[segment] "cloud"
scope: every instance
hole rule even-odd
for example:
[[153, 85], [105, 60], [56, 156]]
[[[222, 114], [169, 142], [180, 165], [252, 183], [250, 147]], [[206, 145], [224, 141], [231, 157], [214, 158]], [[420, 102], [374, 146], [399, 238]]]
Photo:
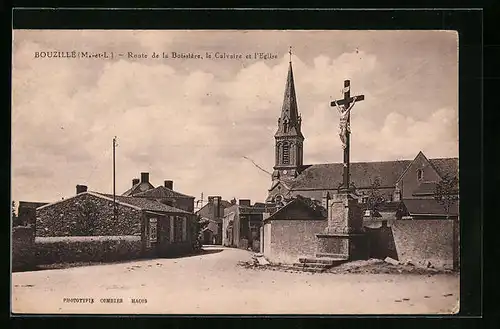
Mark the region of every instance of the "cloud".
[[[97, 62], [33, 60], [31, 53], [50, 47], [46, 43], [17, 38], [14, 51], [12, 134], [13, 190], [14, 198], [48, 201], [73, 194], [75, 185], [85, 183], [92, 190], [110, 192], [112, 187], [111, 146], [112, 136], [118, 136], [119, 145], [116, 151], [117, 175], [117, 191], [121, 193], [130, 187], [131, 179], [148, 170], [154, 185], [171, 178], [179, 191], [198, 197], [200, 193], [258, 200], [264, 200], [271, 178], [242, 156], [249, 157], [271, 172], [274, 164], [274, 134], [281, 107], [289, 58], [285, 55], [274, 61], [254, 61], [244, 64], [230, 64], [235, 74], [213, 72], [210, 65], [169, 62], [115, 60]], [[309, 61], [294, 55], [293, 65], [298, 102], [303, 121], [305, 163], [315, 163], [341, 161], [341, 150], [338, 135], [338, 113], [329, 105], [331, 98], [339, 98], [344, 79], [352, 79], [353, 94], [366, 94], [366, 100], [355, 105], [352, 116], [352, 160], [359, 161], [412, 158], [421, 150], [428, 156], [457, 156], [457, 108], [428, 104], [420, 111], [426, 115], [405, 112], [405, 108], [416, 108], [424, 96], [415, 92], [415, 99], [393, 99], [394, 89], [375, 81], [391, 81], [391, 74], [385, 71], [381, 60], [374, 52], [350, 50], [332, 58], [321, 51]], [[109, 47], [119, 48], [126, 44], [140, 44], [141, 49], [151, 50], [160, 38], [153, 32], [138, 36], [128, 31], [125, 38]], [[104, 39], [91, 33], [83, 33], [80, 37], [88, 46], [105, 47]], [[401, 80], [421, 73], [413, 67], [402, 67]], [[163, 45], [176, 43], [173, 33], [165, 39]], [[70, 34], [61, 33], [61, 37], [67, 41]]]

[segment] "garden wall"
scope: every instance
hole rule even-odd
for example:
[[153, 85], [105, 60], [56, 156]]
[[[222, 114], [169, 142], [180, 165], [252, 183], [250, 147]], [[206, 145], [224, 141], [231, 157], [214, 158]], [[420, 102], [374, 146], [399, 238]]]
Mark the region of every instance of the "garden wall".
[[30, 226], [18, 226], [12, 228], [12, 270], [15, 271], [24, 269], [28, 269], [32, 267], [34, 262], [35, 256], [34, 240], [35, 240], [34, 232], [34, 228]]
[[141, 258], [141, 236], [86, 236], [84, 237], [35, 237], [35, 256], [37, 261], [37, 265], [70, 262], [85, 262], [89, 261], [98, 262], [106, 262]]

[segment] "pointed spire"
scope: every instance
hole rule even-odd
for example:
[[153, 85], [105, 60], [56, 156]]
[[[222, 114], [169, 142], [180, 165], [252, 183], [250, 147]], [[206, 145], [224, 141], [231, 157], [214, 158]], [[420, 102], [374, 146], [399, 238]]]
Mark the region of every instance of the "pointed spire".
[[[299, 134], [300, 136], [300, 117], [298, 111], [295, 88], [294, 83], [293, 70], [291, 61], [290, 61], [288, 70], [288, 74], [285, 88], [284, 97], [279, 124], [279, 131], [284, 133]], [[291, 55], [291, 49], [290, 52]]]

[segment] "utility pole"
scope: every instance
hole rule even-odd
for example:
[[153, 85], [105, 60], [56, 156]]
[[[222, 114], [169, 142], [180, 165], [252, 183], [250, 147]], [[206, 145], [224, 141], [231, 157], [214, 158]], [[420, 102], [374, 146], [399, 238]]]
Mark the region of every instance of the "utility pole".
[[116, 135], [113, 139], [113, 214], [115, 221], [116, 219], [116, 182], [115, 178], [116, 176], [115, 161], [115, 157], [116, 139]]

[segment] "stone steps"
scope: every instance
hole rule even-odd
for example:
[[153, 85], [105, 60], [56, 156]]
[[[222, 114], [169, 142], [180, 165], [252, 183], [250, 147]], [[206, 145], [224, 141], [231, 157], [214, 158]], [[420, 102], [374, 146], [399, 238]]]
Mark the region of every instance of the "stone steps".
[[340, 255], [323, 254], [323, 255], [315, 257], [300, 257], [297, 263], [295, 263], [289, 267], [290, 269], [300, 271], [321, 273], [335, 266], [337, 266], [347, 261], [347, 257]]

